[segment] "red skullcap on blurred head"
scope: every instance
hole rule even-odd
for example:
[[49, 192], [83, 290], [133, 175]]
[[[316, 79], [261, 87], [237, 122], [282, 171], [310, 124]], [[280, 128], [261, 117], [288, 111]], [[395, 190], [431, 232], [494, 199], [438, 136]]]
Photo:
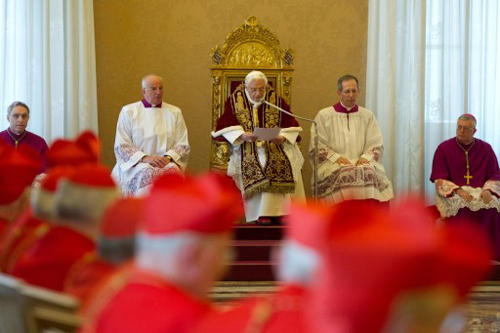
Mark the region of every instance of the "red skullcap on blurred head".
[[92, 159], [87, 151], [73, 142], [68, 140], [58, 139], [51, 145], [47, 154], [48, 159], [50, 167], [53, 168], [59, 166], [69, 166], [76, 167], [83, 164], [88, 163], [92, 161]]
[[314, 285], [313, 302], [310, 312], [320, 314], [314, 320], [320, 325], [328, 326], [328, 318], [344, 318], [352, 328], [351, 332], [378, 332], [383, 327], [393, 299], [405, 288], [412, 287], [415, 282], [414, 275], [421, 270], [422, 264], [427, 264], [433, 253], [430, 245], [420, 245], [420, 237], [415, 237], [406, 227], [394, 220], [387, 210], [355, 202], [337, 204], [333, 215], [327, 252], [325, 256], [325, 266], [321, 269], [318, 283]]
[[349, 324], [351, 332], [371, 332], [380, 331], [384, 326], [392, 304], [399, 295], [406, 292], [415, 292], [441, 286], [448, 286], [454, 289], [457, 296], [464, 296], [467, 292], [487, 271], [489, 260], [488, 244], [485, 237], [465, 226], [451, 226], [445, 225], [440, 229], [436, 227], [431, 215], [421, 200], [410, 199], [392, 208], [390, 213], [377, 209], [368, 211], [366, 207], [349, 206], [352, 210], [338, 209], [343, 207], [338, 205], [333, 217], [336, 222], [330, 233], [329, 249], [326, 254], [325, 266], [322, 270], [314, 290], [311, 308], [311, 315], [319, 327], [328, 325], [328, 318], [345, 318]]
[[137, 230], [139, 222], [143, 215], [143, 207], [144, 199], [132, 197], [120, 198], [108, 207], [105, 212], [100, 227], [101, 237], [108, 238], [133, 237]]
[[477, 124], [477, 121], [475, 117], [476, 116], [471, 115], [473, 114], [467, 113], [465, 113], [460, 116], [466, 116], [472, 118]]
[[168, 234], [180, 232], [192, 232], [204, 234], [212, 234], [229, 232], [232, 228], [234, 222], [241, 218], [243, 211], [243, 207], [240, 193], [236, 188], [233, 182], [226, 176], [213, 173], [207, 173], [197, 177], [186, 176], [185, 178], [168, 174], [160, 176], [154, 183], [149, 196], [145, 200], [145, 206], [143, 231], [150, 234]]
[[426, 207], [423, 199], [414, 197], [401, 203], [392, 209], [391, 216], [395, 223], [402, 226], [416, 240], [420, 243], [422, 248], [426, 247], [433, 251], [433, 255], [426, 266], [426, 274], [415, 275], [421, 279], [412, 281], [426, 285], [445, 283], [455, 288], [459, 297], [464, 297], [472, 286], [485, 276], [489, 267], [489, 261], [492, 256], [487, 237], [471, 222], [464, 222], [460, 224], [447, 223], [438, 228], [434, 216]]
[[356, 232], [356, 230], [372, 223], [385, 214], [385, 211], [380, 208], [376, 208], [372, 203], [361, 200], [347, 200], [333, 206], [334, 210], [329, 232], [329, 237], [333, 237], [337, 233]]
[[41, 160], [37, 152], [25, 146], [21, 146], [17, 148], [7, 146], [3, 146], [0, 149], [0, 204], [4, 205], [15, 201], [23, 192], [26, 187], [31, 185], [32, 182], [40, 170], [41, 166]]
[[468, 224], [445, 225], [441, 230], [443, 246], [440, 252], [440, 263], [438, 272], [438, 276], [441, 281], [452, 285], [456, 288], [458, 295], [461, 299], [465, 298], [472, 287], [479, 281], [487, 277], [487, 274], [491, 268], [490, 261], [492, 257], [492, 253], [489, 241], [484, 232], [480, 231], [472, 222]]
[[92, 159], [94, 163], [99, 163], [100, 155], [101, 150], [100, 141], [96, 135], [91, 131], [82, 131], [78, 137], [75, 142], [77, 146], [81, 147], [89, 153], [89, 158]]
[[143, 205], [144, 199], [132, 197], [122, 198], [117, 200], [108, 207], [105, 212], [100, 225], [100, 233], [98, 237], [98, 248], [99, 256], [104, 260], [115, 265], [123, 263], [133, 257], [135, 253], [135, 237], [138, 226], [143, 216]]
[[75, 170], [72, 168], [66, 167], [57, 167], [50, 170], [43, 179], [40, 183], [40, 187], [46, 191], [54, 193], [56, 192], [58, 183], [59, 183], [60, 179], [70, 177]]
[[89, 187], [103, 188], [110, 187], [116, 187], [115, 183], [111, 177], [111, 171], [108, 167], [101, 165], [90, 165], [88, 164], [76, 169], [68, 179], [71, 183]]
[[318, 250], [322, 248], [326, 245], [328, 232], [328, 225], [331, 219], [332, 213], [334, 209], [325, 205], [317, 203], [305, 203], [293, 202], [290, 206], [286, 232], [286, 238], [293, 240], [305, 246]]
[[98, 138], [91, 131], [86, 131], [81, 133], [79, 137], [75, 141], [64, 139], [58, 139], [51, 145], [47, 154], [49, 162], [51, 168], [64, 165], [68, 166], [77, 167], [83, 164], [88, 163], [96, 164], [99, 162], [100, 148], [100, 143]]

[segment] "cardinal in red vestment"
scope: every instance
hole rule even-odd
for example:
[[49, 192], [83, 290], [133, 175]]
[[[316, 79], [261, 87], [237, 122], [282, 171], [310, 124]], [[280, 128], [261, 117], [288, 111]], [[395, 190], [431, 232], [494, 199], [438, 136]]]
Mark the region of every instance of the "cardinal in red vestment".
[[196, 178], [188, 176], [184, 179], [177, 175], [163, 175], [155, 180], [149, 196], [144, 199], [144, 222], [137, 237], [137, 253], [128, 278], [103, 304], [101, 309], [90, 309], [90, 313], [95, 313], [94, 318], [89, 318], [83, 328], [82, 332], [187, 332], [213, 309], [207, 299], [207, 292], [221, 275], [231, 237], [232, 226], [244, 213], [239, 193], [229, 179], [215, 174], [206, 174]]
[[313, 282], [317, 268], [321, 265], [321, 254], [327, 243], [327, 236], [334, 209], [322, 204], [304, 203], [294, 202], [289, 209], [290, 213], [287, 224], [286, 236], [280, 247], [280, 251], [276, 254], [279, 264], [277, 274], [281, 284], [276, 293], [270, 296], [256, 297], [244, 300], [234, 305], [232, 309], [215, 312], [205, 318], [197, 328], [196, 332], [225, 332], [229, 333], [238, 332], [311, 332], [309, 325], [305, 320], [304, 313], [308, 290]]
[[69, 177], [61, 179], [57, 189], [54, 205], [55, 219], [53, 227], [20, 255], [12, 266], [11, 274], [24, 280], [28, 283], [58, 291], [64, 291], [64, 281], [72, 269], [82, 264], [95, 249], [94, 240], [97, 234], [98, 225], [107, 206], [115, 200], [119, 194], [115, 184], [111, 178], [109, 169], [103, 166], [87, 164], [73, 171]]
[[18, 219], [23, 212], [28, 208], [31, 188], [30, 185], [40, 169], [41, 161], [38, 155], [33, 150], [28, 147], [22, 146], [17, 149], [10, 147], [4, 143], [0, 143], [0, 239], [2, 239], [8, 225]]

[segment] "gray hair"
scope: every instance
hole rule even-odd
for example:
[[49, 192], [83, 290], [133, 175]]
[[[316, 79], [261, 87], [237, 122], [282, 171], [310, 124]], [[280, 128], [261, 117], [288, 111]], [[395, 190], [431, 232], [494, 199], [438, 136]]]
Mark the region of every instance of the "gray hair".
[[250, 74], [249, 72], [245, 78], [245, 86], [247, 86], [254, 80], [255, 80], [259, 79], [264, 80], [266, 85], [268, 84], [268, 79], [266, 75], [263, 72], [259, 71], [251, 71]]
[[355, 80], [358, 91], [359, 89], [359, 82], [357, 78], [355, 76], [347, 74], [348, 75], [344, 75], [338, 79], [337, 86], [338, 91], [342, 91], [342, 83], [347, 81], [354, 80]]
[[185, 253], [187, 249], [195, 244], [203, 244], [211, 241], [211, 238], [194, 232], [179, 232], [174, 234], [164, 235], [151, 235], [143, 231], [136, 233], [136, 263], [140, 268], [159, 272], [162, 276], [170, 278], [174, 280], [181, 278], [183, 273], [182, 271], [183, 267], [179, 267], [179, 262], [182, 253]]
[[11, 116], [10, 115], [14, 107], [23, 106], [21, 107], [25, 107], [29, 115], [30, 111], [30, 110], [28, 106], [24, 103], [20, 101], [14, 101], [14, 102], [10, 104], [7, 110], [7, 116]]
[[136, 244], [135, 243], [135, 235], [130, 236], [126, 237], [107, 237], [103, 235], [99, 235], [97, 241], [97, 246], [99, 257], [106, 261], [115, 265], [121, 264], [133, 258], [134, 257]]
[[146, 89], [147, 88], [146, 83], [147, 79], [151, 77], [155, 77], [159, 78], [163, 83], [163, 78], [157, 75], [153, 74], [149, 74], [145, 76], [142, 79], [141, 83], [142, 89]]
[[38, 188], [34, 188], [31, 194], [31, 200], [30, 198], [31, 207], [34, 216], [37, 217], [48, 220], [54, 220], [54, 214], [55, 194], [51, 192], [46, 190], [40, 186]]
[[284, 282], [295, 283], [302, 285], [306, 285], [310, 284], [321, 261], [321, 257], [316, 251], [293, 240], [289, 239], [282, 242], [280, 262], [278, 268], [278, 274], [280, 281]]
[[476, 128], [477, 122], [475, 117], [470, 114], [466, 113], [459, 116], [458, 120], [460, 120], [471, 121], [474, 129]]
[[108, 206], [114, 202], [119, 197], [119, 193], [116, 187], [103, 188], [97, 187], [91, 187], [74, 183], [68, 179], [60, 179], [54, 199], [54, 210], [55, 218], [64, 220], [68, 223], [78, 223], [91, 224], [99, 222]]

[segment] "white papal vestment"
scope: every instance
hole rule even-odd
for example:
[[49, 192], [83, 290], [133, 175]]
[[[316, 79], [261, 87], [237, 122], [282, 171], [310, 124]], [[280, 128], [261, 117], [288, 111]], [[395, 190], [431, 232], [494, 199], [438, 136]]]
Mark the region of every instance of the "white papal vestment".
[[[280, 133], [286, 140], [283, 145], [285, 153], [291, 163], [295, 185], [295, 189], [293, 193], [281, 193], [259, 192], [244, 200], [246, 222], [255, 221], [260, 217], [265, 216], [284, 216], [288, 214], [288, 205], [292, 197], [298, 199], [304, 199], [305, 195], [301, 172], [304, 161], [296, 140], [303, 128], [297, 127], [281, 129]], [[241, 151], [240, 146], [243, 141], [237, 138], [245, 132], [241, 126], [233, 126], [224, 130], [217, 134], [222, 135], [233, 147], [233, 152], [229, 161], [227, 174], [234, 179], [240, 189], [243, 189], [243, 183], [241, 175]], [[265, 148], [263, 147], [264, 141], [257, 144], [257, 150], [259, 162], [263, 168], [266, 164], [267, 160]]]

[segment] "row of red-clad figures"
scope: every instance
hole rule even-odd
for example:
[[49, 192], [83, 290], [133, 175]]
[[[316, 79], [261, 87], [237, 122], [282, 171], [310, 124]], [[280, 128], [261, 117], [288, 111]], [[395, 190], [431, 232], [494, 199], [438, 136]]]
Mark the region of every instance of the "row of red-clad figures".
[[254, 296], [223, 307], [211, 303], [208, 295], [215, 282], [220, 279], [228, 263], [234, 224], [244, 216], [240, 192], [228, 177], [208, 172], [199, 176], [164, 174], [155, 179], [149, 193], [142, 198], [122, 197], [107, 168], [99, 163], [99, 140], [92, 132], [84, 132], [75, 140], [56, 140], [47, 151], [48, 170], [40, 175], [41, 159], [26, 147], [0, 146], [0, 270], [34, 285], [74, 295], [81, 300], [82, 332], [420, 332], [438, 332], [448, 314], [462, 305], [470, 289], [488, 273], [491, 251], [483, 234], [466, 224], [435, 227], [435, 219], [417, 199], [407, 199], [389, 209], [359, 202], [347, 201], [330, 207], [317, 203], [291, 203], [278, 258], [277, 278], [280, 282], [277, 292], [266, 296]]

